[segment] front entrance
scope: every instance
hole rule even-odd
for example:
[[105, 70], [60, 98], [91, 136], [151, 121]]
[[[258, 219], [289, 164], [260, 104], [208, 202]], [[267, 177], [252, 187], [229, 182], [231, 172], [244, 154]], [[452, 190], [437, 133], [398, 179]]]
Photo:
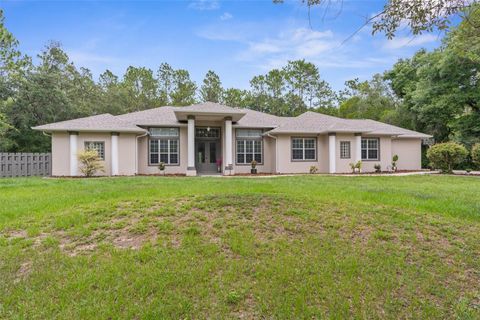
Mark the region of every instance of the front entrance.
[[220, 128], [202, 128], [197, 127], [196, 130], [195, 157], [196, 155], [195, 163], [196, 169], [198, 173], [207, 173], [212, 174], [218, 172], [218, 167], [221, 167], [217, 161], [220, 161], [221, 157]]

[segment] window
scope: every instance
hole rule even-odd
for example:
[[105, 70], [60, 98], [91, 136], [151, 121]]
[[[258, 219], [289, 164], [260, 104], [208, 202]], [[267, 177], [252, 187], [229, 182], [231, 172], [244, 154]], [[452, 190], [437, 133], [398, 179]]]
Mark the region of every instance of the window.
[[178, 137], [179, 135], [179, 129], [177, 128], [150, 128], [149, 131], [151, 137]]
[[196, 138], [220, 138], [220, 128], [213, 128], [208, 127], [204, 128], [196, 128], [195, 134], [196, 136]]
[[259, 129], [236, 129], [236, 164], [250, 164], [254, 160], [259, 164], [263, 163], [263, 159], [262, 136], [263, 132]]
[[361, 143], [361, 152], [362, 160], [379, 160], [379, 139], [377, 138], [362, 138]]
[[93, 150], [97, 151], [98, 155], [101, 158], [99, 159], [105, 160], [105, 151], [104, 153], [105, 148], [105, 144], [104, 142], [94, 141], [85, 141], [84, 145], [84, 149], [87, 150]]
[[316, 138], [292, 138], [292, 160], [297, 161], [316, 161]]
[[351, 157], [351, 153], [350, 149], [351, 145], [350, 146], [350, 141], [341, 141], [340, 144], [340, 158], [343, 159], [350, 159]]
[[162, 162], [170, 165], [179, 164], [179, 132], [178, 128], [149, 128], [150, 135], [149, 148], [149, 161], [150, 165], [156, 165]]

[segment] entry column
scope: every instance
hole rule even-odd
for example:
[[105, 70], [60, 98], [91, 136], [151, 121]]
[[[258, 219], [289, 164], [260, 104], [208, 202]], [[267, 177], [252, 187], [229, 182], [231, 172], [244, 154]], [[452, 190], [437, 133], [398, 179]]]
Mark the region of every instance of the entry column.
[[361, 161], [362, 157], [361, 156], [361, 140], [362, 138], [361, 133], [355, 133], [355, 162], [357, 162]]
[[234, 173], [233, 165], [232, 146], [232, 118], [230, 117], [226, 117], [225, 120], [225, 158], [226, 156], [225, 163], [225, 169], [224, 174], [227, 175], [233, 175]]
[[188, 116], [188, 135], [187, 133], [188, 139], [187, 143], [188, 149], [188, 153], [187, 170], [186, 175], [189, 176], [196, 176], [197, 172], [196, 173], [195, 162], [195, 117], [193, 116]]
[[77, 152], [77, 148], [78, 132], [69, 131], [69, 138], [70, 146], [69, 144], [70, 150], [70, 176], [77, 176], [78, 174], [78, 167]]
[[329, 173], [336, 173], [336, 133], [329, 133]]

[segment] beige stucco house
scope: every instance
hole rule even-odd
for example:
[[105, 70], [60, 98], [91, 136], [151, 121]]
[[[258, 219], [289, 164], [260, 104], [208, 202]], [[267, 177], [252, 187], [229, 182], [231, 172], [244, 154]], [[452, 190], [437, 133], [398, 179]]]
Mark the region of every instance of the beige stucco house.
[[383, 171], [390, 169], [393, 155], [400, 156], [396, 167], [400, 170], [421, 170], [421, 141], [428, 135], [371, 120], [344, 119], [308, 111], [296, 117], [280, 117], [247, 109], [238, 109], [210, 102], [184, 107], [163, 107], [116, 116], [105, 114], [38, 126], [33, 128], [51, 135], [52, 143], [52, 176], [75, 176], [80, 174], [77, 153], [87, 149], [96, 149], [104, 162], [106, 175], [159, 174], [158, 164], [163, 161], [166, 165], [165, 173], [191, 175], [220, 173], [226, 175], [250, 172], [251, 161], [256, 159], [258, 172], [265, 173], [308, 173], [312, 165], [323, 173], [345, 173], [351, 171], [349, 164], [361, 160], [363, 164], [362, 171], [374, 171], [374, 164], [380, 164]]

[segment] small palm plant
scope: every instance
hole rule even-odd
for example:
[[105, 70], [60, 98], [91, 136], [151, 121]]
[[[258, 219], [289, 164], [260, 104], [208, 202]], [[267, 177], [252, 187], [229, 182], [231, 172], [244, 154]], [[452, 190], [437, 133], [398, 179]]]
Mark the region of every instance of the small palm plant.
[[160, 162], [158, 165], [158, 167], [160, 171], [164, 176], [165, 174], [165, 169], [166, 167], [164, 162]]
[[397, 162], [399, 158], [398, 155], [394, 155], [392, 159], [392, 169], [394, 172], [397, 171]]
[[257, 166], [257, 161], [255, 160], [254, 159], [251, 163], [251, 172], [252, 174], [256, 174], [257, 173], [256, 164]]

